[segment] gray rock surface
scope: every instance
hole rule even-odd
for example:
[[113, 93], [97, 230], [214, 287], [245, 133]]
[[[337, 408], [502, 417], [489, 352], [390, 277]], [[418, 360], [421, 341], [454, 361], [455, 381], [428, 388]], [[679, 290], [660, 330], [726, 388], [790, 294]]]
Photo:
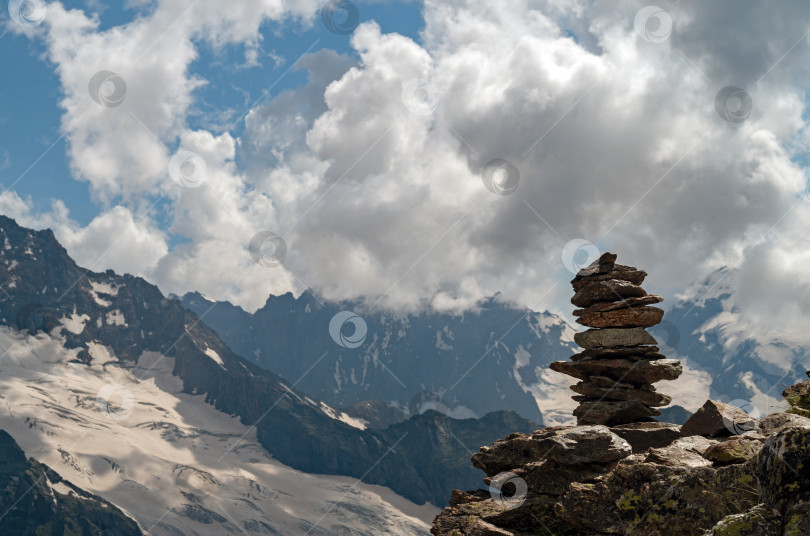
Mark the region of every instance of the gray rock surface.
[[540, 448], [546, 451], [544, 457], [566, 465], [572, 465], [590, 463], [605, 463], [615, 461], [629, 456], [632, 452], [630, 444], [605, 426], [578, 426], [570, 429], [560, 429], [535, 433], [532, 438], [538, 443]]
[[631, 446], [634, 453], [644, 452], [651, 448], [662, 448], [670, 445], [680, 437], [680, 426], [674, 424], [659, 422], [641, 422], [639, 423], [630, 423], [611, 427], [611, 431], [626, 440]]
[[[659, 393], [650, 385], [651, 390], [631, 388], [608, 388], [598, 386], [589, 382], [580, 382], [570, 387], [575, 392], [586, 397], [597, 398], [607, 400], [624, 400], [635, 401], [652, 407], [667, 406], [671, 401], [671, 397]], [[576, 396], [574, 400], [579, 400]]]
[[740, 408], [717, 401], [709, 400], [693, 414], [681, 428], [682, 436], [700, 435], [707, 436], [725, 436], [743, 433], [755, 429], [756, 424], [752, 418]]
[[590, 329], [583, 332], [576, 333], [574, 336], [575, 342], [580, 346], [587, 349], [594, 348], [645, 345], [653, 345], [657, 344], [656, 339], [643, 328], [634, 327], [636, 328], [618, 328]]
[[610, 426], [647, 420], [651, 417], [661, 415], [660, 411], [638, 402], [632, 401], [592, 400], [582, 400], [573, 413], [577, 417], [580, 424], [601, 424]]
[[597, 303], [605, 301], [617, 301], [626, 298], [641, 297], [646, 295], [646, 291], [641, 287], [628, 282], [617, 279], [609, 279], [607, 280], [591, 282], [579, 289], [571, 300], [572, 304], [578, 307], [585, 308]]
[[636, 361], [625, 359], [610, 359], [608, 360], [601, 360], [570, 362], [554, 362], [549, 365], [551, 369], [574, 377], [583, 380], [587, 380], [593, 376], [604, 376], [621, 382], [633, 384], [650, 384], [662, 380], [673, 380], [678, 378], [682, 372], [681, 362], [677, 360], [666, 359], [651, 361]]
[[595, 328], [628, 327], [650, 327], [659, 323], [663, 317], [664, 310], [654, 307], [643, 306], [639, 307], [625, 308], [602, 312], [592, 312], [580, 315], [576, 322], [582, 325]]

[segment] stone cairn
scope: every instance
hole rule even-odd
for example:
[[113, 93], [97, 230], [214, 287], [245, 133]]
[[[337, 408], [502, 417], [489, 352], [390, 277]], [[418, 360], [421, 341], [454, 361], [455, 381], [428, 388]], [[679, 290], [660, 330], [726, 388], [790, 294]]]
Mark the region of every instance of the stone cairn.
[[615, 264], [616, 254], [604, 253], [598, 260], [578, 272], [571, 282], [575, 293], [571, 301], [578, 309], [574, 311], [578, 323], [593, 329], [575, 334], [575, 342], [585, 350], [571, 357], [571, 361], [550, 363], [551, 369], [581, 380], [570, 388], [578, 395], [571, 397], [580, 403], [573, 413], [579, 425], [598, 424], [611, 426], [636, 422], [653, 422], [661, 412], [653, 408], [669, 405], [671, 397], [657, 392], [652, 384], [661, 380], [675, 380], [682, 372], [680, 361], [660, 355], [656, 339], [644, 329], [658, 324], [663, 316], [663, 310], [649, 305], [664, 301], [660, 295], [649, 294], [640, 286], [647, 274], [633, 267]]

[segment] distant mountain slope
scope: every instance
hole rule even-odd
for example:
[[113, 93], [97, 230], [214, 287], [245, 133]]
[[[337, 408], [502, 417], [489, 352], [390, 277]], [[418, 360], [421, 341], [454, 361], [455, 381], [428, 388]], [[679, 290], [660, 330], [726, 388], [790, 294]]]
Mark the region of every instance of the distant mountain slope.
[[724, 401], [737, 400], [750, 403], [749, 412], [755, 408], [761, 415], [785, 408], [781, 393], [784, 388], [805, 378], [804, 371], [810, 368], [810, 349], [785, 339], [782, 333], [764, 333], [758, 326], [747, 325], [742, 319], [733, 292], [734, 269], [720, 269], [688, 288], [665, 314], [665, 321], [670, 323], [670, 327], [664, 326], [655, 334], [662, 340], [670, 342], [663, 350], [669, 355], [685, 360], [693, 368], [707, 372], [711, 379], [711, 398]]
[[0, 534], [19, 536], [70, 535], [79, 536], [139, 536], [143, 534], [137, 524], [112, 504], [73, 485], [47, 466], [27, 458], [13, 438], [4, 430], [0, 429]]
[[[571, 339], [574, 329], [551, 313], [536, 313], [492, 299], [481, 302], [476, 310], [459, 315], [426, 312], [404, 315], [365, 311], [361, 302], [323, 303], [307, 291], [296, 299], [290, 294], [269, 297], [265, 305], [252, 315], [229, 303], [213, 301], [195, 292], [183, 296], [183, 304], [199, 314], [206, 313], [205, 320], [226, 342], [255, 363], [297, 383], [298, 388], [339, 408], [367, 400], [381, 400], [404, 411], [421, 408], [420, 397], [434, 400], [449, 415], [471, 415], [505, 407], [533, 419], [544, 418], [546, 425], [570, 421], [568, 381], [560, 380], [546, 368], [551, 360], [567, 360], [575, 350]], [[734, 296], [734, 270], [721, 269], [701, 279], [665, 305], [664, 322], [652, 329], [665, 355], [684, 361], [685, 376], [661, 389], [674, 395], [673, 407], [664, 409], [665, 419], [682, 422], [692, 410], [696, 409], [705, 398], [748, 404], [762, 415], [784, 408], [779, 392], [804, 377], [804, 370], [810, 368], [810, 347], [787, 339], [781, 332], [764, 333], [760, 327], [745, 324]], [[357, 312], [368, 327], [364, 342], [356, 348], [342, 348], [330, 337], [329, 324], [334, 315], [342, 310]]]
[[171, 374], [173, 359], [163, 359], [158, 365], [159, 354], [144, 354], [136, 365], [124, 367], [100, 359], [88, 366], [74, 360], [77, 350], [65, 350], [58, 338], [38, 334], [33, 336], [0, 327], [0, 345], [9, 350], [0, 364], [0, 427], [10, 431], [26, 451], [82, 488], [104, 497], [135, 518], [151, 536], [220, 536], [224, 534], [315, 534], [321, 536], [345, 533], [373, 536], [383, 533], [399, 536], [424, 535], [436, 509], [429, 506], [418, 507], [384, 487], [364, 485], [349, 477], [310, 475], [287, 467], [271, 457], [256, 439], [256, 431], [207, 404], [203, 395], [183, 394], [181, 381]]
[[[534, 393], [543, 386], [541, 376], [551, 361], [567, 359], [574, 352], [573, 331], [562, 319], [550, 313], [538, 313], [493, 299], [479, 303], [476, 310], [457, 315], [434, 312], [400, 315], [384, 312], [366, 312], [360, 303], [322, 303], [308, 291], [296, 299], [290, 294], [269, 297], [264, 307], [251, 314], [227, 302], [214, 302], [196, 292], [183, 296], [184, 305], [205, 319], [232, 349], [260, 366], [296, 383], [297, 388], [336, 407], [349, 406], [365, 400], [381, 400], [406, 412], [414, 399], [428, 393], [435, 393], [447, 407], [446, 413], [455, 416], [480, 416], [491, 411], [508, 409], [536, 422], [543, 422]], [[367, 331], [363, 343], [355, 347], [341, 347], [330, 332], [331, 320], [341, 311], [354, 311], [361, 317]]]
[[[172, 359], [171, 373], [182, 383], [182, 393], [204, 395], [207, 402], [228, 415], [236, 415], [244, 425], [255, 426], [258, 440], [276, 459], [299, 470], [350, 476], [388, 487], [419, 504], [429, 501], [440, 506], [446, 499], [445, 489], [461, 486], [478, 479], [473, 469], [437, 462], [468, 457], [468, 451], [515, 430], [531, 431], [537, 425], [507, 412], [479, 422], [444, 419], [414, 419], [384, 431], [357, 428], [328, 405], [301, 394], [280, 377], [243, 360], [222, 341], [217, 334], [178, 301], [164, 297], [157, 288], [139, 277], [86, 271], [76, 265], [49, 230], [37, 232], [20, 227], [12, 219], [0, 217], [0, 324], [21, 330], [58, 337], [66, 350], [74, 351], [72, 361], [88, 367], [102, 365], [108, 368], [133, 369], [145, 355], [158, 355], [154, 368]], [[152, 371], [147, 366], [138, 377], [141, 381]], [[465, 437], [463, 445], [452, 436]]]

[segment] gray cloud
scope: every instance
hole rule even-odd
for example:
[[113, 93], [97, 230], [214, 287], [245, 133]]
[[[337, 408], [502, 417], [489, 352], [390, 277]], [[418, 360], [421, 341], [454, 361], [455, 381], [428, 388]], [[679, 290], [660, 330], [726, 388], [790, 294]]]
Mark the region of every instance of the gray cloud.
[[[159, 26], [145, 20], [121, 33], [102, 32], [73, 12], [54, 11], [50, 35], [79, 50], [75, 59], [54, 51], [65, 90], [66, 123], [77, 177], [90, 181], [100, 199], [124, 193], [135, 199], [163, 191], [171, 201], [172, 231], [191, 240], [143, 269], [165, 289], [177, 292], [194, 289], [256, 307], [268, 293], [311, 286], [332, 298], [365, 297], [390, 307], [463, 306], [494, 292], [533, 307], [569, 312], [568, 272], [561, 259], [564, 244], [579, 237], [619, 253], [621, 261], [649, 270], [649, 289], [671, 297], [695, 279], [724, 264], [739, 267], [739, 299], [753, 318], [787, 325], [779, 311], [804, 311], [803, 306], [779, 307], [783, 300], [800, 300], [810, 286], [802, 243], [810, 205], [797, 197], [805, 175], [792, 160], [806, 153], [805, 89], [808, 82], [806, 29], [810, 15], [798, 2], [778, 4], [721, 2], [660, 5], [673, 22], [671, 35], [652, 43], [637, 34], [633, 23], [643, 3], [606, 4], [577, 1], [516, 2], [508, 8], [482, 0], [426, 1], [423, 45], [396, 34], [382, 34], [375, 23], [362, 24], [350, 39], [360, 61], [325, 50], [305, 56], [296, 66], [309, 72], [308, 83], [250, 111], [242, 138], [185, 129], [184, 119], [197, 79], [187, 68], [196, 53], [191, 37], [206, 31], [211, 43], [259, 43], [258, 25], [249, 9], [237, 10], [218, 23], [215, 4], [207, 4], [164, 43], [179, 53], [172, 69], [155, 60], [134, 66], [137, 51], [126, 44], [150, 38]], [[129, 115], [70, 125], [86, 104], [77, 100], [85, 85], [98, 50], [117, 50], [123, 66], [129, 68], [127, 106], [158, 136], [122, 127]], [[164, 175], [175, 141], [206, 159], [210, 177], [200, 189], [178, 190]], [[289, 248], [283, 267], [269, 272], [254, 265], [246, 249], [251, 237], [263, 229], [283, 235]], [[715, 95], [730, 83], [745, 89], [754, 103], [750, 118], [736, 125], [723, 120], [715, 110]], [[495, 157], [512, 162], [520, 170], [520, 184], [510, 196], [493, 195], [482, 183], [481, 168]], [[311, 17], [315, 7], [293, 9], [290, 17]], [[283, 13], [270, 10], [262, 16], [281, 19]], [[175, 5], [165, 2], [165, 16]]]

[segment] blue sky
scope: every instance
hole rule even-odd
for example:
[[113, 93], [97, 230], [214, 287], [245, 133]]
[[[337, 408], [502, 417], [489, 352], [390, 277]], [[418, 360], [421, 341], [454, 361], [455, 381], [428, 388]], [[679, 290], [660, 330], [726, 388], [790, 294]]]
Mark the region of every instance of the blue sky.
[[[60, 128], [62, 111], [58, 104], [63, 95], [58, 78], [46, 56], [46, 46], [42, 39], [6, 31], [0, 41], [0, 70], [4, 75], [0, 80], [0, 184], [4, 190], [12, 187], [21, 197], [29, 197], [38, 209], [46, 211], [55, 198], [65, 203], [73, 220], [85, 226], [99, 214], [99, 205], [93, 200], [87, 183], [73, 178]], [[257, 67], [243, 67], [246, 47], [234, 45], [218, 50], [205, 43], [199, 43], [199, 58], [191, 65], [191, 71], [209, 83], [195, 91], [196, 102], [188, 117], [189, 127], [217, 130], [218, 122], [211, 119], [225, 112], [230, 121], [240, 118], [248, 111], [248, 105], [261, 98], [264, 103], [283, 90], [296, 88], [306, 82], [307, 72], [296, 69], [284, 74], [305, 51], [316, 52], [324, 48], [356, 56], [349, 43], [350, 36], [330, 32], [317, 18], [312, 25], [303, 25], [296, 21], [265, 22], [260, 30], [263, 38]], [[375, 20], [386, 32], [396, 32], [418, 41], [420, 31], [424, 26], [421, 2], [357, 3], [361, 21]], [[147, 11], [143, 9], [125, 9], [124, 3], [116, 2], [97, 9], [98, 2], [66, 0], [63, 6], [97, 14], [101, 30], [126, 24]], [[244, 129], [244, 121], [236, 121], [229, 132], [238, 137]], [[0, 16], [3, 26], [9, 20], [4, 1]], [[183, 241], [182, 237], [173, 237], [175, 241]], [[272, 87], [265, 98], [263, 92]]]

